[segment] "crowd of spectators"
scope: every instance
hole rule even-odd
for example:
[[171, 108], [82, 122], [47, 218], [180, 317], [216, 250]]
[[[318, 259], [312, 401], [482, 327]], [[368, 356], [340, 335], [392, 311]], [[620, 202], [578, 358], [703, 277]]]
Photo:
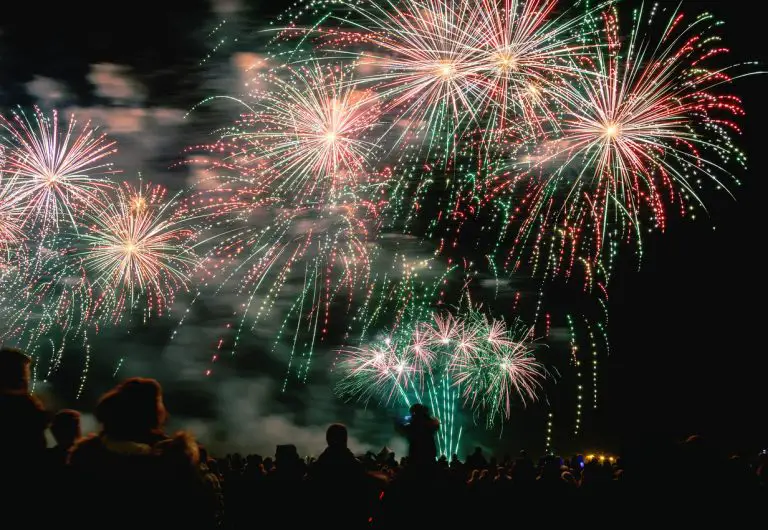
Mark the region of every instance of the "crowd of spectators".
[[[409, 454], [398, 458], [390, 450], [354, 455], [347, 446], [348, 429], [339, 423], [327, 427], [327, 446], [317, 458], [302, 458], [293, 444], [278, 445], [273, 456], [231, 454], [215, 458], [187, 433], [166, 434], [163, 429], [167, 416], [160, 385], [153, 379], [130, 378], [102, 396], [94, 410], [100, 432], [82, 436], [78, 411], [64, 409], [51, 416], [29, 391], [30, 361], [20, 350], [0, 349], [0, 452], [5, 458], [6, 481], [0, 494], [2, 522], [32, 522], [32, 527], [171, 528], [230, 529], [279, 526], [325, 528], [419, 528], [471, 526], [496, 527], [534, 515], [552, 524], [571, 521], [586, 509], [603, 513], [643, 500], [632, 486], [628, 488], [621, 459], [585, 461], [579, 454], [567, 460], [550, 454], [535, 460], [523, 451], [514, 456], [487, 457], [479, 447], [464, 459], [436, 455], [434, 438], [440, 424], [423, 405], [414, 405], [409, 423], [396, 426], [409, 443]], [[768, 458], [750, 464], [737, 457], [715, 461], [702, 438], [693, 436], [680, 445], [674, 460], [659, 468], [658, 483], [642, 495], [684, 510], [690, 494], [697, 514], [710, 513], [709, 499], [732, 506], [754, 506], [760, 515], [768, 483]], [[49, 429], [57, 445], [47, 449], [44, 430]]]

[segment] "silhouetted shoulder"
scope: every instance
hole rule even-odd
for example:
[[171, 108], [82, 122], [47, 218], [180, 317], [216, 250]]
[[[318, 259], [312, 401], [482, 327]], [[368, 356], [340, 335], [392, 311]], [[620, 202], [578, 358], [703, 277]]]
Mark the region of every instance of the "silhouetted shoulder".
[[0, 396], [0, 410], [5, 410], [13, 412], [27, 413], [38, 413], [41, 415], [45, 416], [46, 414], [43, 404], [37, 397], [30, 394], [13, 393], [9, 394], [2, 393]]
[[45, 448], [44, 431], [49, 423], [49, 417], [42, 404], [36, 397], [28, 394], [0, 394], [0, 423], [4, 425], [13, 425], [16, 437], [0, 439], [0, 447], [4, 447], [8, 450], [21, 450], [26, 451], [33, 450], [41, 450]]
[[105, 450], [99, 435], [91, 434], [77, 442], [75, 446], [71, 449], [68, 460], [70, 465], [79, 467], [85, 465], [94, 460]]

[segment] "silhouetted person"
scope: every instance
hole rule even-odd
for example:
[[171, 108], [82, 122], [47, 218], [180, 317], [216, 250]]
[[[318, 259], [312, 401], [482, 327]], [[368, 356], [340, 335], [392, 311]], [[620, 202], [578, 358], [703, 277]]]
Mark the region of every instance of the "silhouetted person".
[[327, 430], [326, 435], [327, 446], [310, 469], [308, 474], [310, 490], [309, 494], [314, 506], [312, 521], [317, 527], [362, 528], [366, 526], [368, 515], [371, 511], [371, 504], [375, 497], [372, 491], [373, 484], [363, 466], [348, 448], [348, 430], [343, 424], [331, 424]]
[[481, 447], [477, 446], [472, 454], [467, 457], [466, 462], [467, 466], [471, 469], [475, 469], [482, 470], [488, 467], [488, 463], [482, 451]]
[[223, 511], [224, 507], [223, 498], [223, 488], [219, 477], [216, 471], [216, 462], [208, 456], [208, 451], [203, 446], [198, 444], [199, 456], [199, 468], [202, 478], [214, 500], [215, 518], [217, 527], [223, 526]]
[[512, 470], [511, 477], [514, 483], [522, 488], [527, 489], [536, 481], [536, 470], [533, 462], [525, 450], [521, 450], [513, 465]]
[[452, 499], [444, 492], [448, 487], [447, 480], [439, 480], [442, 474], [436, 463], [437, 454], [435, 436], [439, 428], [439, 421], [431, 416], [427, 407], [421, 404], [413, 404], [410, 409], [410, 417], [403, 422], [396, 424], [397, 430], [407, 438], [409, 449], [407, 462], [394, 480], [384, 498], [382, 518], [382, 526], [389, 528], [424, 528], [439, 527], [443, 523], [439, 518], [448, 512], [432, 508], [441, 502], [450, 503]]
[[254, 481], [259, 481], [263, 479], [265, 475], [265, 472], [263, 466], [263, 456], [256, 454], [246, 456], [246, 464], [244, 474], [245, 480]]
[[362, 465], [348, 448], [348, 430], [343, 424], [333, 424], [327, 429], [326, 436], [327, 446], [310, 469], [310, 479], [324, 482], [339, 482], [360, 481], [366, 473]]
[[[308, 510], [290, 509], [290, 506], [301, 506], [308, 503], [303, 480], [306, 473], [306, 464], [299, 456], [296, 446], [292, 444], [281, 444], [276, 447], [274, 463], [267, 475], [264, 487], [264, 505], [270, 508], [263, 513], [259, 522], [266, 528], [275, 527], [279, 524], [291, 528], [297, 528], [304, 525], [309, 515]], [[246, 516], [249, 529], [252, 524], [252, 510]], [[290, 504], [286, 500], [290, 498]]]
[[[550, 499], [559, 502], [563, 501], [568, 489], [568, 483], [562, 479], [562, 462], [559, 457], [552, 455], [547, 455], [543, 460], [539, 474], [536, 480], [536, 486], [538, 493], [540, 499]], [[599, 471], [599, 466], [598, 462], [593, 460], [594, 469]]]
[[0, 453], [4, 460], [4, 474], [14, 480], [38, 480], [44, 459], [46, 446], [45, 431], [48, 421], [48, 416], [39, 400], [28, 391], [31, 375], [31, 359], [20, 350], [3, 346], [0, 350], [0, 430]]
[[167, 417], [160, 385], [153, 379], [132, 378], [125, 381], [103, 396], [96, 407], [95, 415], [102, 427], [99, 435], [93, 435], [79, 442], [70, 453], [70, 464], [82, 497], [87, 500], [89, 507], [79, 520], [101, 527], [105, 525], [101, 517], [111, 516], [110, 525], [125, 528], [211, 528], [214, 522], [215, 500], [200, 473], [198, 447], [188, 434], [180, 433], [168, 438], [162, 429]]
[[277, 481], [288, 483], [301, 481], [304, 477], [306, 470], [306, 466], [303, 460], [299, 456], [296, 446], [292, 444], [277, 445], [275, 456], [275, 463], [274, 468], [270, 473], [270, 478]]
[[48, 509], [44, 517], [48, 522], [47, 526], [57, 526], [62, 519], [72, 521], [78, 517], [79, 492], [73, 487], [72, 470], [68, 464], [69, 453], [81, 436], [81, 417], [78, 411], [67, 409], [62, 409], [53, 418], [50, 425], [50, 431], [57, 445], [48, 449], [46, 453], [46, 482], [43, 486], [43, 495], [47, 497], [46, 505]]
[[48, 449], [48, 465], [57, 468], [63, 468], [67, 463], [69, 453], [76, 443], [81, 437], [81, 416], [79, 412], [71, 409], [63, 409], [56, 414], [53, 418], [50, 425], [50, 431], [56, 443], [55, 447]]
[[394, 451], [391, 451], [388, 455], [385, 464], [388, 468], [393, 469], [397, 469], [399, 465]]
[[391, 451], [388, 447], [384, 446], [379, 452], [376, 456], [376, 460], [377, 464], [381, 465], [385, 463], [389, 457]]
[[413, 404], [410, 409], [410, 418], [406, 423], [398, 424], [398, 429], [407, 439], [409, 444], [408, 465], [412, 470], [434, 466], [437, 455], [435, 436], [439, 429], [439, 420], [430, 416], [428, 408], [421, 404]]

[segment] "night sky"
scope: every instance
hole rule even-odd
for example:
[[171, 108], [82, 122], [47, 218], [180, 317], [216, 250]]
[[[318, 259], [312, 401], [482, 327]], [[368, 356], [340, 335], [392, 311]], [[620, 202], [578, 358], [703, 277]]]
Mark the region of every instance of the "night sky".
[[[606, 450], [629, 453], [696, 433], [708, 434], [730, 448], [751, 453], [768, 446], [766, 383], [768, 364], [762, 332], [766, 325], [765, 263], [762, 255], [765, 238], [766, 156], [764, 124], [768, 123], [768, 74], [740, 80], [733, 92], [743, 97], [747, 115], [739, 144], [749, 156], [749, 170], [737, 174], [744, 185], [733, 188], [735, 201], [726, 194], [707, 194], [708, 216], [701, 212], [695, 223], [671, 218], [667, 234], [647, 236], [641, 269], [631, 257], [617, 269], [610, 292], [610, 334], [612, 355], [602, 364], [600, 408], [587, 420], [584, 437], [577, 443], [568, 440], [569, 427], [562, 425], [557, 447], [570, 451]], [[6, 111], [16, 105], [35, 105], [75, 112], [80, 122], [89, 117], [119, 142], [120, 152], [115, 161], [129, 180], [139, 173], [174, 190], [182, 187], [189, 175], [178, 163], [185, 146], [210, 140], [210, 131], [233, 120], [238, 111], [224, 103], [206, 107], [186, 118], [186, 111], [207, 96], [242, 93], [240, 65], [257, 49], [269, 17], [280, 11], [284, 1], [219, 0], [88, 2], [14, 2], [4, 7], [0, 25], [0, 108]], [[175, 322], [155, 322], [148, 328], [109, 331], [93, 341], [97, 354], [82, 401], [73, 398], [82, 363], [74, 351], [54, 380], [39, 390], [52, 408], [66, 405], [88, 411], [97, 397], [114, 384], [115, 360], [126, 357], [118, 377], [141, 374], [158, 378], [165, 387], [174, 427], [191, 429], [205, 442], [220, 450], [269, 450], [277, 443], [294, 443], [307, 452], [322, 449], [325, 425], [340, 418], [349, 424], [357, 446], [395, 445], [387, 412], [345, 405], [331, 395], [329, 376], [314, 372], [311, 383], [286, 395], [276, 391], [282, 376], [282, 361], [268, 356], [256, 338], [248, 351], [225, 363], [210, 379], [201, 377], [211, 353], [187, 346], [210, 343], [218, 309], [212, 304], [197, 311], [193, 328], [181, 347], [167, 342]], [[713, 11], [727, 23], [722, 32], [735, 60], [753, 60], [768, 64], [764, 19], [755, 13], [749, 0], [683, 2], [685, 12]], [[467, 439], [499, 450], [532, 447], [538, 451], [544, 438], [541, 407], [517, 413], [504, 432]], [[561, 410], [572, 410], [573, 394], [561, 389], [555, 393]], [[209, 60], [202, 61], [221, 37], [226, 42]]]

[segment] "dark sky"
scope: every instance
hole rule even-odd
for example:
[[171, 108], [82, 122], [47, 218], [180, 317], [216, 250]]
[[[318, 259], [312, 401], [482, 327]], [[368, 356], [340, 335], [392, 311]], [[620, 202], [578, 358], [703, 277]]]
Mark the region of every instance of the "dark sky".
[[[749, 169], [740, 177], [744, 185], [735, 191], [735, 201], [723, 195], [711, 198], [708, 219], [699, 215], [699, 223], [674, 223], [665, 237], [651, 237], [641, 272], [621, 271], [612, 287], [611, 328], [616, 354], [616, 371], [612, 379], [614, 397], [622, 409], [617, 409], [625, 444], [641, 444], [646, 440], [699, 432], [711, 436], [732, 447], [754, 450], [768, 445], [765, 386], [768, 369], [764, 341], [766, 290], [764, 253], [766, 175], [768, 164], [764, 146], [764, 130], [768, 114], [765, 96], [768, 91], [768, 76], [762, 75], [740, 80], [734, 92], [743, 97], [747, 113], [743, 137], [738, 140], [749, 156]], [[764, 20], [754, 12], [754, 3], [738, 1], [684, 2], [685, 11], [711, 10], [727, 23], [722, 30], [735, 58], [762, 62], [760, 69], [764, 71], [768, 56], [765, 40], [756, 37], [765, 31]]]
[[[700, 214], [698, 223], [672, 222], [667, 234], [647, 236], [645, 256], [639, 273], [630, 264], [617, 270], [611, 290], [610, 329], [613, 354], [604, 367], [601, 411], [591, 425], [593, 439], [629, 451], [652, 441], [676, 439], [696, 431], [708, 434], [733, 447], [753, 451], [768, 444], [765, 386], [768, 368], [762, 331], [766, 324], [765, 263], [762, 256], [765, 233], [765, 176], [768, 172], [764, 128], [768, 120], [768, 75], [739, 80], [735, 93], [743, 96], [747, 112], [741, 144], [751, 161], [733, 201], [724, 194], [708, 196], [709, 217]], [[183, 148], [232, 116], [206, 112], [184, 121], [183, 113], [206, 95], [236, 91], [237, 70], [230, 58], [238, 51], [248, 51], [270, 14], [280, 10], [280, 0], [265, 3], [230, 0], [188, 0], [182, 3], [141, 0], [123, 3], [88, 2], [13, 2], [4, 7], [0, 27], [0, 107], [35, 104], [70, 109], [91, 117], [121, 141], [121, 164], [130, 176], [140, 170], [171, 186], [178, 174], [168, 169]], [[318, 426], [340, 411], [338, 404], [317, 415], [307, 410], [307, 394], [295, 403], [278, 402], [274, 411], [257, 404], [270, 389], [248, 380], [240, 370], [260, 370], [246, 365], [233, 368], [235, 383], [218, 380], [217, 401], [230, 401], [231, 423], [243, 412], [253, 422], [304, 440], [309, 445], [322, 442], [321, 430], [302, 430], [307, 424]], [[764, 19], [755, 13], [749, 0], [683, 2], [686, 12], [713, 11], [726, 22], [723, 32], [735, 58], [768, 62]], [[186, 417], [202, 416], [206, 434], [224, 437], [214, 420], [224, 406], [212, 404], [196, 384], [175, 380], [173, 400]], [[129, 350], [163, 348], [163, 334], [155, 329], [149, 338], [137, 331]], [[220, 37], [229, 39], [213, 61], [199, 63]], [[163, 354], [163, 368], [150, 370], [158, 377], [174, 372], [173, 355]], [[153, 361], [148, 353], [134, 351], [136, 373]], [[91, 398], [114, 382], [96, 373]], [[224, 18], [229, 25], [213, 36], [209, 33]], [[245, 432], [264, 444], [275, 438]], [[359, 414], [348, 418], [371, 422], [378, 418]], [[530, 439], [544, 436], [538, 429]]]

